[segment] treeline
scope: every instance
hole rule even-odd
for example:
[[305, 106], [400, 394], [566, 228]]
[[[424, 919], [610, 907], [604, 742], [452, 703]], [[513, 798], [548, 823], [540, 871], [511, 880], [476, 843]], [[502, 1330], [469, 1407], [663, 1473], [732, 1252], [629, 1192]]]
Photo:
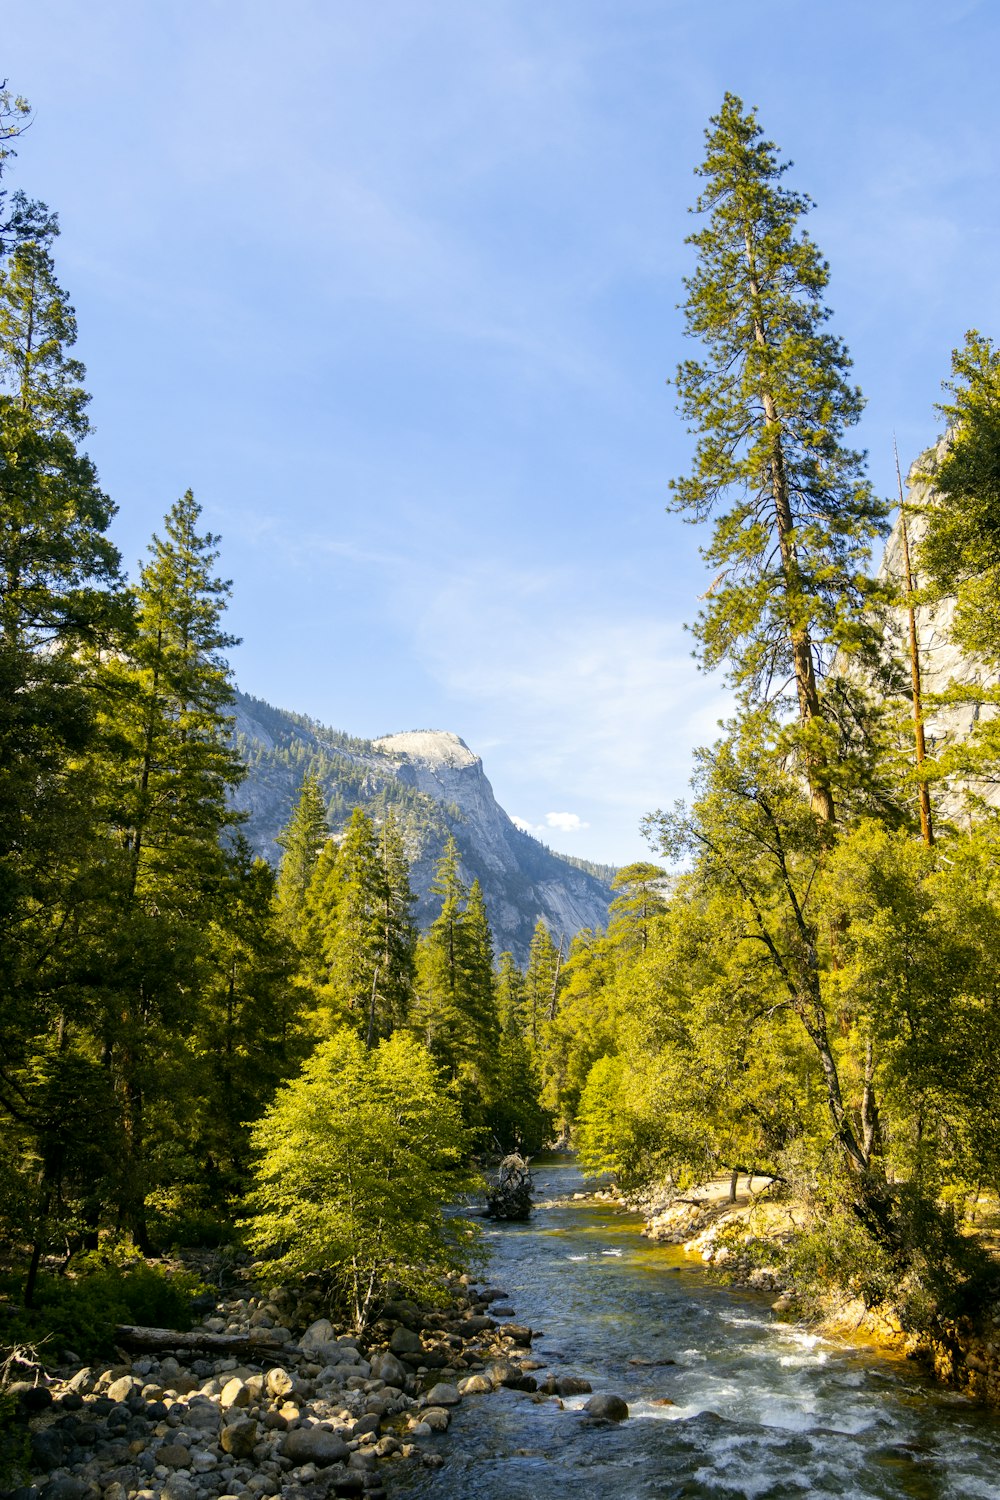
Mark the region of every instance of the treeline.
[[[223, 622], [230, 586], [218, 574], [218, 539], [202, 527], [199, 505], [189, 491], [170, 508], [135, 581], [126, 581], [108, 531], [115, 511], [84, 448], [88, 430], [83, 366], [72, 356], [77, 324], [52, 260], [58, 222], [45, 206], [16, 193], [0, 200], [0, 965], [0, 1238], [28, 1304], [48, 1258], [70, 1259], [110, 1235], [143, 1250], [230, 1233], [255, 1178], [251, 1128], [270, 1110], [288, 1110], [304, 1063], [369, 1081], [371, 1110], [357, 1127], [364, 1135], [380, 1097], [399, 1154], [426, 1145], [426, 1163], [458, 1174], [475, 1150], [539, 1143], [548, 1129], [527, 1047], [503, 997], [510, 959], [495, 973], [490, 929], [478, 884], [466, 890], [450, 843], [438, 874], [439, 916], [423, 940], [413, 927], [407, 861], [391, 805], [376, 823], [358, 811], [335, 840], [314, 777], [306, 774], [278, 875], [242, 841], [230, 796], [245, 772], [232, 733], [233, 685], [225, 654], [234, 643]], [[0, 166], [8, 163], [24, 116], [23, 102], [0, 93]], [[430, 1116], [455, 1127], [435, 1157]], [[357, 1059], [345, 1036], [374, 1056], [387, 1047], [384, 1065]], [[391, 1058], [406, 1064], [392, 1091], [382, 1087]], [[413, 1239], [422, 1216], [415, 1197], [408, 1223]], [[274, 1208], [263, 1188], [262, 1223]]]
[[[885, 534], [890, 506], [877, 501], [845, 436], [863, 408], [843, 344], [826, 329], [828, 268], [801, 225], [810, 201], [782, 184], [786, 166], [738, 99], [728, 95], [708, 133], [685, 313], [702, 355], [681, 365], [674, 384], [697, 441], [691, 474], [674, 484], [674, 509], [714, 529], [703, 553], [717, 575], [693, 630], [705, 668], [725, 667], [738, 707], [717, 744], [698, 753], [693, 803], [650, 816], [646, 832], [675, 874], [631, 872], [652, 913], [640, 941], [617, 955], [606, 937], [578, 949], [563, 971], [548, 1040], [549, 1104], [576, 1119], [584, 1162], [615, 1171], [625, 1185], [680, 1184], [726, 1169], [768, 1174], [811, 1202], [817, 1234], [800, 1245], [803, 1279], [838, 1279], [869, 1298], [902, 1300], [914, 1318], [996, 1290], [996, 1273], [958, 1229], [963, 1205], [1000, 1192], [1000, 984], [1000, 830], [995, 789], [1000, 776], [1000, 351], [974, 331], [956, 353], [945, 406], [950, 440], [920, 515], [903, 506], [901, 577], [871, 576], [870, 546]], [[919, 624], [930, 606], [967, 663], [966, 680], [929, 703], [922, 692]], [[959, 702], [971, 710], [972, 734], [957, 743], [934, 731], [934, 715]]]

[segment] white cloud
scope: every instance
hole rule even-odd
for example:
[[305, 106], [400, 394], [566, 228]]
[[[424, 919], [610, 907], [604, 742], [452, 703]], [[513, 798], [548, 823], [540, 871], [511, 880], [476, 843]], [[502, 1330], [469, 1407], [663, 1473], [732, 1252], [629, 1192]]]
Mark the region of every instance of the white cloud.
[[585, 830], [591, 826], [588, 822], [581, 820], [578, 814], [570, 812], [548, 812], [546, 816], [546, 826], [566, 833], [570, 833]]
[[456, 729], [477, 751], [490, 741], [486, 770], [502, 806], [578, 808], [515, 820], [528, 832], [556, 845], [588, 828], [586, 854], [621, 862], [644, 857], [639, 825], [644, 815], [689, 794], [693, 747], [718, 739], [718, 721], [731, 712], [731, 700], [718, 681], [698, 672], [691, 658], [691, 641], [675, 616], [687, 601], [665, 599], [660, 613], [656, 591], [598, 571], [559, 567], [521, 567], [499, 557], [490, 562], [452, 563], [455, 572], [402, 580], [396, 603], [407, 612], [416, 659], [451, 703]]

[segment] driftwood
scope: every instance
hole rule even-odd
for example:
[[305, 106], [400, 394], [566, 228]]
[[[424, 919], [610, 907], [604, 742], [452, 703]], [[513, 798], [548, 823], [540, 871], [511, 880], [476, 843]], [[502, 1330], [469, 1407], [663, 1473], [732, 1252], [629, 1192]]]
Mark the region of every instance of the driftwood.
[[518, 1153], [512, 1153], [503, 1158], [489, 1184], [486, 1213], [490, 1218], [514, 1221], [526, 1221], [530, 1216], [533, 1184], [527, 1160]]
[[282, 1344], [269, 1340], [266, 1330], [256, 1331], [246, 1335], [211, 1332], [202, 1328], [185, 1332], [167, 1329], [127, 1325], [119, 1325], [115, 1331], [115, 1342], [125, 1349], [146, 1351], [179, 1350], [218, 1352], [224, 1354], [251, 1354], [261, 1357], [279, 1359], [288, 1354], [297, 1356], [302, 1352], [297, 1345], [289, 1343]]

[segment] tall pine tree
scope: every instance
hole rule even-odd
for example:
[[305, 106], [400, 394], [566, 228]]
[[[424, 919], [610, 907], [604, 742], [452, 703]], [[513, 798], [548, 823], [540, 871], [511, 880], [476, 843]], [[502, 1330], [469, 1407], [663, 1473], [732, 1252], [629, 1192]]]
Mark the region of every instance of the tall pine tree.
[[780, 183], [788, 167], [739, 98], [727, 93], [707, 133], [706, 157], [697, 171], [706, 184], [694, 207], [708, 222], [688, 239], [699, 256], [696, 272], [685, 281], [687, 332], [703, 344], [704, 359], [683, 361], [675, 376], [680, 408], [698, 436], [692, 474], [673, 483], [674, 507], [700, 521], [719, 512], [705, 557], [718, 574], [695, 628], [707, 668], [726, 662], [731, 680], [748, 708], [792, 698], [797, 716], [797, 740], [818, 817], [833, 822], [836, 737], [821, 677], [836, 651], [876, 650], [878, 635], [866, 613], [876, 587], [865, 573], [869, 543], [882, 531], [885, 507], [875, 500], [863, 472], [863, 455], [845, 445], [844, 436], [862, 415], [862, 396], [849, 379], [850, 360], [844, 343], [826, 330], [828, 266], [800, 224], [812, 202]]

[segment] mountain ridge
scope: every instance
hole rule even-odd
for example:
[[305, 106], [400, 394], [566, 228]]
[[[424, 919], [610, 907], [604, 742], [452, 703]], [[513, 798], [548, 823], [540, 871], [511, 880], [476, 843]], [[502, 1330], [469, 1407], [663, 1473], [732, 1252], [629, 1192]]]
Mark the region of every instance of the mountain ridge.
[[543, 918], [555, 941], [567, 944], [579, 929], [605, 926], [611, 893], [609, 880], [570, 856], [562, 856], [516, 826], [496, 800], [479, 756], [456, 734], [447, 730], [408, 730], [368, 740], [325, 726], [305, 715], [279, 708], [243, 692], [236, 692], [233, 739], [247, 769], [247, 777], [233, 795], [233, 806], [245, 816], [243, 832], [254, 851], [277, 866], [281, 851], [276, 839], [290, 818], [307, 771], [315, 773], [325, 800], [332, 835], [340, 834], [357, 805], [379, 820], [391, 806], [400, 824], [411, 865], [417, 925], [427, 928], [438, 909], [430, 888], [447, 836], [455, 837], [464, 881], [480, 880], [498, 952], [507, 949], [523, 964], [537, 919]]

